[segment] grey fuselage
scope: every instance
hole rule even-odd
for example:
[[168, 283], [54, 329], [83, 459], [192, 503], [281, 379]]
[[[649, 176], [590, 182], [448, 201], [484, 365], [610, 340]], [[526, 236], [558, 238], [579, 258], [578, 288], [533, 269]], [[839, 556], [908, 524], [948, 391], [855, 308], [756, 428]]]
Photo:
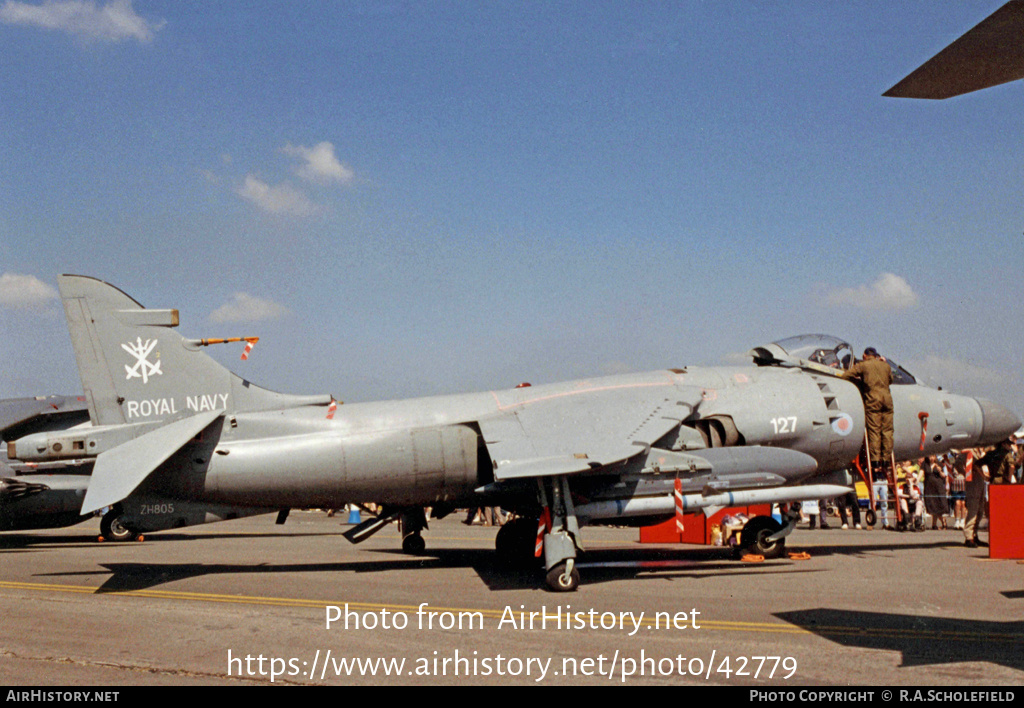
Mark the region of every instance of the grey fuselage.
[[[233, 414], [221, 426], [168, 461], [177, 474], [154, 474], [138, 493], [237, 506], [282, 507], [338, 507], [345, 503], [370, 501], [397, 506], [478, 504], [477, 490], [494, 483], [494, 464], [481, 433], [481, 421], [530, 406], [535, 401], [554, 398], [586, 400], [587, 394], [611, 387], [632, 389], [654, 400], [671, 398], [677, 389], [700, 387], [704, 397], [696, 412], [671, 432], [652, 443], [654, 447], [686, 451], [728, 446], [760, 446], [792, 449], [814, 457], [819, 474], [848, 467], [864, 443], [864, 414], [859, 389], [849, 381], [792, 368], [766, 367], [725, 367], [650, 372], [491, 392], [339, 406], [331, 421], [320, 407]], [[892, 386], [895, 410], [895, 456], [901, 460], [978, 444], [982, 426], [982, 410], [977, 400], [916, 385]], [[927, 412], [931, 423], [922, 451], [920, 413]], [[587, 428], [586, 415], [551, 423]], [[579, 478], [586, 487], [587, 477], [601, 479], [601, 471]], [[648, 490], [651, 494], [663, 494], [662, 484]]]
[[[775, 474], [776, 484], [792, 485], [851, 466], [864, 441], [864, 409], [857, 385], [828, 374], [784, 365], [665, 370], [487, 392], [338, 406], [330, 419], [325, 405], [301, 405], [269, 410], [227, 413], [157, 468], [122, 504], [126, 520], [139, 530], [160, 530], [287, 508], [336, 508], [351, 502], [374, 502], [391, 507], [452, 507], [497, 504], [526, 513], [537, 513], [535, 479], [496, 480], [495, 471], [503, 461], [491, 455], [499, 442], [486, 436], [490, 421], [513, 419], [527, 411], [556, 404], [547, 425], [575, 441], [605, 434], [618, 411], [602, 410], [597, 397], [612, 392], [652, 411], [697, 391], [700, 401], [657, 439], [645, 441], [654, 452], [571, 476], [572, 490], [589, 501], [617, 503], [670, 495], [676, 478], [682, 477], [684, 493], [699, 492], [713, 478], [707, 470], [661, 472], [649, 462], [662, 450], [709, 456], [724, 449], [757, 450], [757, 468]], [[985, 410], [1004, 411], [986, 402], [914, 384], [891, 386], [894, 402], [894, 454], [899, 460], [994, 442], [1005, 430], [985, 430]], [[132, 426], [159, 426], [166, 415], [217, 404], [232, 410], [234, 384], [205, 395], [205, 402], [172, 396], [122, 401], [121, 405]], [[90, 428], [48, 434], [40, 459], [53, 459], [55, 444], [66, 450], [90, 445]], [[790, 467], [786, 460], [770, 469], [771, 448], [805, 453], [814, 463]], [[42, 502], [39, 497], [5, 504], [11, 529], [39, 523], [27, 517], [18, 525], [19, 505]], [[69, 504], [80, 501], [86, 480], [78, 478], [79, 489]], [[922, 442], [922, 414], [927, 414], [928, 428]], [[17, 444], [28, 452], [29, 437]]]
[[[202, 350], [216, 340], [188, 339], [177, 333], [178, 310], [145, 308], [117, 288], [92, 278], [66, 275], [57, 279], [92, 425], [32, 433], [8, 442], [8, 456], [22, 466], [21, 476], [0, 486], [1, 516], [9, 529], [40, 523], [27, 517], [43, 506], [52, 517], [74, 518], [74, 504], [83, 494], [80, 515], [119, 505], [124, 523], [139, 531], [176, 527], [287, 508], [339, 507], [347, 503], [377, 502], [394, 511], [432, 506], [436, 512], [461, 506], [500, 505], [527, 515], [538, 515], [553, 480], [579, 504], [583, 521], [610, 516], [629, 522], [628, 502], [658, 499], [644, 506], [648, 515], [672, 512], [672, 493], [679, 492], [696, 507], [728, 504], [734, 491], [795, 489], [791, 501], [841, 494], [849, 478], [829, 475], [850, 466], [864, 443], [865, 416], [860, 390], [827, 365], [848, 345], [828, 336], [805, 335], [751, 350], [754, 366], [662, 370], [470, 394], [334, 406], [330, 396], [293, 396], [264, 390], [228, 371]], [[996, 442], [1021, 425], [1018, 416], [995, 404], [910, 383], [893, 384], [895, 457], [905, 459]], [[30, 471], [33, 465], [92, 464], [90, 476], [59, 480], [63, 493]], [[783, 495], [772, 493], [761, 498], [783, 501]]]

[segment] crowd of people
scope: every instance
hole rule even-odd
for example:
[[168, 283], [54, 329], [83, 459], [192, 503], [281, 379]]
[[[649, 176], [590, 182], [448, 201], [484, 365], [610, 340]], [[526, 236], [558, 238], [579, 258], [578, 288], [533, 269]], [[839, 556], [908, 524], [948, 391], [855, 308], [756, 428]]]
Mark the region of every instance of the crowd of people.
[[[896, 469], [896, 502], [900, 511], [890, 519], [888, 485], [875, 484], [877, 515], [883, 529], [905, 531], [925, 531], [927, 514], [932, 530], [953, 528], [964, 532], [966, 546], [986, 545], [977, 536], [978, 521], [986, 515], [987, 485], [1024, 483], [1024, 447], [1014, 439], [1009, 439], [993, 447], [954, 451], [944, 455], [927, 457], [899, 463]], [[839, 513], [843, 529], [851, 528], [848, 507], [853, 517], [852, 529], [871, 528], [860, 524], [860, 499], [852, 493], [832, 501]], [[817, 520], [811, 513], [808, 523], [809, 528], [815, 528]], [[821, 528], [829, 528], [826, 517], [821, 515]]]

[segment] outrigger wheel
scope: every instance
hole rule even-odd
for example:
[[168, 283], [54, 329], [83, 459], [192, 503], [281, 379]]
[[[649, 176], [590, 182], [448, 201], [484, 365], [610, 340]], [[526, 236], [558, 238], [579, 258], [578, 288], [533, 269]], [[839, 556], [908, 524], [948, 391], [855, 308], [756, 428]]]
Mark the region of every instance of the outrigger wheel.
[[[570, 559], [554, 566], [546, 573], [546, 583], [549, 588], [556, 592], [570, 592], [574, 591], [578, 588], [580, 580], [580, 576], [578, 571], [575, 567], [574, 559]], [[567, 573], [568, 564], [573, 564]]]
[[112, 509], [103, 516], [101, 522], [101, 535], [106, 541], [115, 542], [124, 542], [133, 541], [138, 538], [138, 534], [134, 531], [123, 524], [120, 509]]
[[770, 516], [755, 516], [747, 522], [741, 531], [740, 540], [740, 545], [743, 550], [749, 553], [763, 556], [766, 559], [774, 559], [782, 556], [785, 549], [785, 537], [771, 542], [768, 538], [782, 529], [782, 525]]

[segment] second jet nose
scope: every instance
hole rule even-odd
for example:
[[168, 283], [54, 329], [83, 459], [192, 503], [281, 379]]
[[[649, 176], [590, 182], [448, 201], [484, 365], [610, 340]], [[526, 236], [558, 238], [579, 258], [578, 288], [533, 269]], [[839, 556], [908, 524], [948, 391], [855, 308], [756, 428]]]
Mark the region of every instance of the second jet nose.
[[977, 400], [982, 412], [982, 425], [978, 445], [984, 446], [993, 445], [1007, 438], [1021, 428], [1022, 422], [1020, 417], [1012, 411], [988, 400], [979, 398]]

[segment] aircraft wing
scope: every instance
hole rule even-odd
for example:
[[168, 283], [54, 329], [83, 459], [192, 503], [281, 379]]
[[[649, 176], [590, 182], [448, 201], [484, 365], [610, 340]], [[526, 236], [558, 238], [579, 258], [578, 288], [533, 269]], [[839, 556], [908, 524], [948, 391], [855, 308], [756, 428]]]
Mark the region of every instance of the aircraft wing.
[[1011, 0], [883, 94], [887, 97], [934, 99], [944, 99], [1024, 78], [1024, 0]]
[[644, 383], [567, 391], [563, 393], [499, 404], [499, 414], [478, 421], [484, 440], [495, 466], [495, 479], [499, 481], [517, 478], [574, 474], [620, 462], [647, 451], [649, 447], [688, 417], [702, 400], [703, 390], [696, 387], [680, 387], [672, 384]]
[[33, 431], [51, 428], [55, 429], [71, 427], [89, 421], [87, 407], [83, 397], [55, 396], [11, 399], [0, 400], [0, 435], [4, 440], [15, 439]]

